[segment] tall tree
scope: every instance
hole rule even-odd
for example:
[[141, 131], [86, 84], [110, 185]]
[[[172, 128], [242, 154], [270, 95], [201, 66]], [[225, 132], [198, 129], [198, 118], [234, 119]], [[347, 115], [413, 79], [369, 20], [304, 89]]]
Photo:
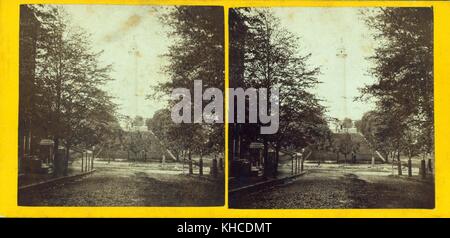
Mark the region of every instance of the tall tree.
[[[168, 25], [170, 28], [169, 36], [177, 40], [169, 48], [168, 53], [164, 55], [168, 60], [169, 63], [163, 68], [163, 72], [167, 74], [170, 79], [168, 82], [162, 83], [153, 91], [159, 96], [164, 95], [170, 95], [173, 89], [178, 88], [185, 88], [190, 89], [191, 95], [194, 95], [193, 88], [194, 84], [194, 80], [202, 80], [202, 89], [213, 87], [224, 90], [224, 41], [223, 8], [219, 7], [188, 7], [178, 6], [169, 8], [161, 17], [161, 21]], [[207, 147], [207, 142], [215, 142], [214, 148], [218, 148], [220, 152], [223, 151], [223, 140], [218, 140], [214, 138], [223, 135], [223, 124], [210, 124], [206, 125], [189, 123], [182, 123], [173, 127], [179, 132], [176, 136], [183, 141], [183, 144], [189, 152], [194, 151], [206, 151]], [[176, 101], [170, 101], [169, 106], [173, 105]], [[200, 140], [193, 140], [194, 137]]]
[[434, 149], [434, 132], [433, 61], [433, 10], [429, 8], [381, 8], [373, 12], [367, 13], [367, 24], [375, 31], [374, 38], [380, 42], [379, 46], [375, 49], [375, 54], [370, 58], [375, 65], [371, 70], [372, 75], [376, 77], [376, 82], [363, 88], [362, 93], [367, 96], [375, 98], [377, 103], [377, 110], [384, 115], [380, 117], [382, 123], [390, 133], [397, 133], [391, 138], [396, 138], [393, 142], [398, 152], [399, 158], [401, 148], [410, 147], [415, 140], [404, 140], [404, 136], [413, 134], [418, 138], [422, 153], [432, 153]]
[[[232, 9], [230, 14], [236, 22], [229, 22], [232, 26], [231, 38], [231, 47], [235, 52], [236, 59], [230, 59], [232, 67], [238, 67], [230, 70], [234, 73], [234, 81], [242, 77], [243, 82], [234, 82], [248, 88], [266, 88], [269, 92], [275, 88], [279, 89], [280, 126], [278, 133], [271, 135], [250, 135], [250, 137], [260, 138], [264, 145], [264, 158], [267, 160], [269, 146], [273, 146], [275, 150], [274, 170], [276, 174], [280, 148], [295, 145], [303, 147], [313, 143], [327, 126], [323, 115], [324, 107], [320, 105], [319, 101], [309, 90], [319, 83], [317, 79], [319, 68], [310, 66], [308, 62], [311, 54], [303, 53], [299, 37], [281, 27], [279, 19], [268, 9]], [[237, 33], [241, 31], [245, 32], [244, 38]], [[245, 52], [239, 57], [238, 51]], [[240, 127], [253, 127], [247, 124]], [[243, 136], [246, 130], [241, 130]], [[264, 161], [267, 166], [269, 161]], [[271, 97], [270, 92], [267, 98]]]
[[34, 114], [35, 110], [34, 103], [36, 100], [36, 93], [34, 88], [36, 61], [36, 46], [38, 31], [40, 24], [36, 13], [32, 7], [28, 5], [20, 5], [20, 22], [19, 69], [19, 90], [20, 94], [19, 101], [19, 134], [19, 169], [22, 173], [25, 166], [22, 166], [26, 155], [34, 154], [36, 143], [31, 138], [40, 132], [32, 130], [34, 119], [35, 121]]
[[90, 146], [98, 143], [100, 129], [107, 129], [107, 124], [115, 120], [114, 110], [115, 106], [108, 95], [100, 87], [111, 79], [109, 75], [112, 66], [102, 66], [99, 61], [100, 52], [94, 52], [91, 48], [88, 35], [81, 29], [70, 25], [67, 15], [61, 7], [43, 6], [34, 10], [41, 12], [41, 27], [37, 42], [36, 69], [36, 93], [39, 97], [35, 113], [41, 121], [40, 127], [44, 128], [47, 135], [53, 137], [55, 155], [54, 159], [55, 175], [67, 173], [67, 156], [58, 153], [58, 148], [64, 143], [67, 155], [69, 150], [74, 143]]

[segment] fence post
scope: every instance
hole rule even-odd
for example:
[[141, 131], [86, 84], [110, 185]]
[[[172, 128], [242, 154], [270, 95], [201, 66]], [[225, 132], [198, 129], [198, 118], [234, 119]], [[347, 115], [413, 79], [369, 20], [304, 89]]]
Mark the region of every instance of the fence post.
[[300, 171], [300, 163], [298, 154], [296, 154], [296, 170], [298, 174]]
[[82, 155], [81, 160], [81, 172], [84, 172], [84, 154], [85, 153], [81, 152], [81, 157]]
[[303, 172], [304, 170], [304, 159], [302, 156], [301, 161], [301, 170], [299, 171]]
[[88, 152], [86, 150], [86, 172], [90, 171], [89, 170], [89, 166], [90, 160]]
[[291, 174], [294, 175], [294, 156], [291, 156]]
[[95, 169], [94, 168], [94, 153], [92, 153], [91, 164], [91, 170]]
[[294, 157], [294, 174], [297, 174], [298, 172], [298, 165], [297, 156], [295, 153], [293, 159]]

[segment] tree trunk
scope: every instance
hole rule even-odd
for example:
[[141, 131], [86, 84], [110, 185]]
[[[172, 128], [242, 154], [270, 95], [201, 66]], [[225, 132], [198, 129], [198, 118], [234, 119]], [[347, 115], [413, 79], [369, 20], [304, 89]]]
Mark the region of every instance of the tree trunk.
[[277, 176], [278, 174], [278, 169], [279, 157], [280, 147], [278, 142], [275, 148], [275, 160], [274, 167], [273, 176]]
[[426, 169], [426, 163], [424, 157], [421, 161], [421, 166], [420, 171], [421, 169], [421, 175], [423, 179], [426, 178], [426, 172], [427, 174]]
[[189, 174], [193, 174], [193, 166], [192, 161], [191, 150], [189, 150], [188, 155], [189, 169]]
[[269, 169], [270, 165], [269, 166], [268, 151], [268, 143], [266, 138], [264, 138], [263, 143], [263, 160], [264, 164], [263, 175], [264, 177], [268, 177], [269, 173]]
[[212, 160], [211, 170], [210, 174], [215, 178], [217, 177], [218, 173], [218, 169], [217, 160], [215, 156]]
[[202, 176], [203, 174], [203, 164], [202, 153], [200, 153], [199, 166], [199, 175]]
[[411, 177], [412, 177], [412, 164], [411, 157], [409, 157], [408, 160], [408, 176]]
[[431, 157], [429, 160], [428, 158], [428, 170], [431, 174], [433, 172], [432, 161]]

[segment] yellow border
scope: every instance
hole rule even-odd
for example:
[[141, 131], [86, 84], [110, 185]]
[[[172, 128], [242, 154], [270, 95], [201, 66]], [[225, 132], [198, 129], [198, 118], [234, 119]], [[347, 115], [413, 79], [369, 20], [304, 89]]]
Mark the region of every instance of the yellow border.
[[[0, 0], [0, 216], [13, 217], [450, 217], [450, 163], [448, 159], [450, 150], [447, 141], [450, 137], [450, 127], [447, 119], [450, 114], [450, 110], [446, 104], [449, 98], [449, 86], [448, 82], [450, 73], [450, 3], [443, 1], [328, 1], [275, 0], [271, 1], [215, 0], [167, 0], [163, 1], [151, 0], [49, 0], [22, 1], [16, 0]], [[153, 207], [17, 207], [17, 144], [18, 82], [18, 47], [19, 25], [19, 5], [28, 3], [67, 4], [137, 4], [160, 5], [210, 5], [223, 6], [225, 14], [225, 76], [227, 80], [225, 84], [228, 89], [228, 17], [227, 13], [229, 7], [257, 6], [349, 7], [393, 6], [402, 7], [434, 7], [435, 25], [435, 117], [436, 139], [436, 208], [431, 210], [419, 209], [330, 209], [247, 210], [227, 209], [227, 201], [224, 207], [197, 207], [185, 208], [175, 207], [171, 208]], [[228, 127], [225, 123], [225, 138], [228, 142]], [[228, 157], [228, 143], [225, 143], [226, 150], [224, 154]]]

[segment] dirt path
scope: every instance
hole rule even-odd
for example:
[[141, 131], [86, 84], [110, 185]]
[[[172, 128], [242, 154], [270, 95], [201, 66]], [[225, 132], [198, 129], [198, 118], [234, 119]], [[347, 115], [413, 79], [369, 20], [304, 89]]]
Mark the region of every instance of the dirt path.
[[165, 173], [159, 173], [143, 168], [135, 167], [137, 168], [98, 168], [95, 173], [86, 177], [38, 190], [36, 189], [19, 193], [19, 205], [38, 206], [222, 206], [224, 203], [224, 187], [223, 183], [193, 176], [189, 176], [181, 174]]
[[400, 178], [393, 176], [377, 173], [368, 173], [367, 171], [349, 170], [334, 168], [316, 168], [314, 169], [309, 169], [306, 175], [290, 183], [275, 187], [262, 191], [250, 194], [243, 194], [233, 200], [230, 200], [230, 206], [237, 208], [289, 208], [293, 209], [310, 208], [434, 208], [434, 185], [431, 180], [423, 181], [415, 179]]

